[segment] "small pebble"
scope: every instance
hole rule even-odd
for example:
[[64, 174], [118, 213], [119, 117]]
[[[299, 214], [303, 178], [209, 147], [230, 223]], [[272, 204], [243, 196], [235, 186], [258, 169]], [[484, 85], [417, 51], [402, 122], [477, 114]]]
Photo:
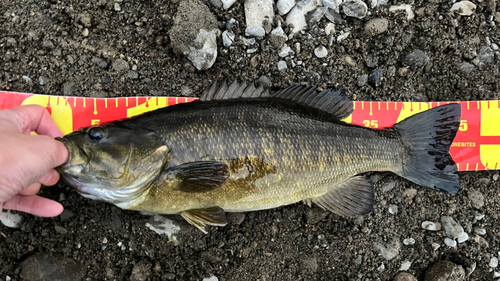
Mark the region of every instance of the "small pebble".
[[440, 247], [441, 246], [437, 243], [432, 243], [431, 245], [434, 251], [438, 250]]
[[498, 172], [497, 174], [496, 172], [493, 176], [493, 180], [496, 181], [498, 180], [499, 176]]
[[254, 37], [264, 37], [266, 33], [264, 28], [261, 26], [254, 26], [252, 27], [246, 28], [245, 32], [245, 36]]
[[494, 51], [497, 51], [499, 48], [497, 44], [493, 43], [492, 42], [491, 47]]
[[349, 17], [355, 17], [361, 19], [365, 17], [367, 15], [368, 9], [367, 5], [362, 1], [360, 0], [348, 0], [343, 2], [342, 7], [344, 14]]
[[494, 268], [498, 267], [498, 258], [494, 257], [492, 257], [491, 259], [490, 257], [489, 266], [490, 267]]
[[406, 245], [414, 245], [416, 241], [415, 240], [414, 238], [407, 238], [403, 240], [403, 244]]
[[83, 37], [88, 37], [89, 33], [89, 29], [88, 28], [84, 28], [86, 29], [83, 29], [82, 34]]
[[39, 84], [42, 86], [46, 85], [48, 82], [48, 78], [44, 77], [45, 76], [40, 76], [39, 79]]
[[500, 278], [500, 272], [496, 272], [496, 270], [493, 275], [493, 278]]
[[127, 73], [127, 77], [131, 79], [138, 79], [139, 75], [136, 71], [130, 71]]
[[351, 33], [347, 32], [343, 34], [342, 34], [337, 37], [337, 42], [339, 43], [347, 38], [350, 34]]
[[476, 5], [469, 1], [461, 1], [454, 4], [453, 5], [450, 10], [453, 12], [454, 11], [455, 11], [460, 15], [464, 16], [468, 16], [472, 15], [475, 11], [476, 7]]
[[228, 47], [233, 43], [235, 38], [235, 34], [231, 31], [230, 31], [227, 30], [222, 33], [223, 46]]
[[471, 202], [473, 207], [477, 209], [479, 209], [483, 207], [484, 203], [484, 196], [480, 191], [476, 190], [469, 190], [468, 195], [468, 197]]
[[118, 12], [121, 11], [121, 8], [119, 3], [114, 3], [114, 10]]
[[380, 272], [381, 272], [385, 270], [385, 265], [383, 263], [376, 269]]
[[469, 238], [468, 234], [465, 231], [462, 235], [457, 238], [457, 242], [460, 243], [462, 243], [468, 240]]
[[327, 56], [328, 55], [328, 51], [325, 46], [320, 46], [316, 48], [315, 47], [314, 54], [319, 58], [323, 58]]
[[464, 230], [462, 226], [451, 217], [449, 216], [442, 216], [441, 219], [441, 223], [444, 230], [449, 238], [455, 239], [463, 235], [464, 234]]
[[455, 247], [457, 246], [457, 242], [456, 241], [451, 239], [447, 237], [444, 240], [444, 244], [450, 247]]
[[403, 62], [407, 65], [411, 67], [421, 67], [426, 65], [429, 61], [430, 60], [428, 55], [424, 52], [420, 50], [416, 49], [415, 50], [406, 56]]
[[287, 65], [285, 61], [281, 60], [283, 61], [279, 61], [277, 66], [279, 71], [283, 71], [287, 69]]
[[475, 234], [481, 235], [481, 236], [486, 234], [486, 229], [478, 227], [474, 227], [473, 229]]
[[388, 209], [389, 213], [395, 215], [398, 213], [398, 209], [397, 205], [390, 205]]
[[384, 18], [376, 18], [368, 21], [365, 25], [364, 31], [365, 35], [369, 36], [373, 36], [381, 34], [388, 30], [388, 20]]
[[201, 281], [219, 281], [218, 277], [214, 276], [210, 276], [212, 277], [207, 277], [203, 278], [203, 280]]
[[368, 75], [366, 74], [364, 74], [359, 76], [357, 81], [358, 85], [359, 86], [361, 87], [366, 85], [368, 81]]
[[335, 25], [332, 23], [328, 23], [325, 27], [325, 34], [328, 35], [335, 33]]
[[31, 83], [32, 81], [32, 79], [28, 76], [24, 76], [26, 75], [22, 76], [22, 79], [27, 83]]
[[283, 57], [287, 57], [289, 54], [293, 52], [291, 48], [286, 44], [285, 43], [281, 50], [279, 54], [279, 56], [283, 58]]
[[410, 261], [406, 261], [408, 260], [404, 261], [401, 265], [400, 269], [398, 270], [402, 271], [406, 271], [410, 269], [412, 262]]
[[409, 273], [405, 272], [400, 272], [394, 277], [393, 281], [419, 281], [414, 276]]

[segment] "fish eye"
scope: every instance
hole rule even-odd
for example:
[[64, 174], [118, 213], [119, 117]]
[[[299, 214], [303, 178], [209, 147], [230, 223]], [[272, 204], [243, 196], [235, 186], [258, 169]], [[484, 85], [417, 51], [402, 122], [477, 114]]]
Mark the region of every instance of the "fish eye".
[[104, 134], [104, 132], [102, 128], [98, 127], [94, 127], [89, 130], [88, 134], [91, 140], [99, 140], [103, 138]]

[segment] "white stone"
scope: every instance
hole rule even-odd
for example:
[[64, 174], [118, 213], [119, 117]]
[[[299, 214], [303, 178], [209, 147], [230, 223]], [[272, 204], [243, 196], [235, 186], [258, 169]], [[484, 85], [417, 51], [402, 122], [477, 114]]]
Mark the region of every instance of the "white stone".
[[222, 4], [223, 4], [223, 8], [227, 10], [228, 9], [238, 0], [221, 0]]
[[406, 271], [410, 269], [412, 262], [407, 260], [402, 263], [400, 268], [399, 271]]
[[401, 247], [399, 242], [397, 241], [393, 241], [390, 245], [384, 246], [383, 244], [379, 243], [375, 243], [374, 246], [376, 250], [380, 252], [380, 255], [384, 257], [387, 260], [391, 260], [397, 256], [399, 255], [400, 247]]
[[403, 240], [403, 244], [406, 245], [414, 245], [416, 241], [415, 240], [414, 238], [407, 238]]
[[203, 278], [203, 280], [201, 281], [219, 281], [218, 277], [214, 276], [210, 276], [212, 277], [207, 277]]
[[496, 272], [496, 270], [493, 275], [493, 278], [500, 278], [500, 272]]
[[468, 234], [465, 231], [462, 235], [457, 238], [457, 242], [460, 243], [462, 243], [468, 240], [469, 238]]
[[489, 266], [490, 267], [494, 268], [498, 267], [498, 262], [499, 264], [498, 258], [494, 257], [492, 257], [491, 259], [490, 257]]
[[315, 48], [314, 52], [315, 56], [319, 58], [323, 58], [327, 56], [328, 55], [328, 51], [325, 47], [321, 45], [322, 46], [320, 46], [316, 48]]
[[323, 0], [323, 6], [333, 10], [338, 13], [340, 13], [340, 5], [342, 4], [342, 0]]
[[246, 29], [258, 26], [263, 28], [265, 20], [273, 21], [274, 17], [273, 0], [246, 0], [244, 4], [245, 15], [246, 23]]
[[[193, 44], [189, 46], [189, 52], [186, 54], [188, 58], [198, 70], [205, 70], [211, 67], [214, 63], [216, 59], [217, 55], [217, 50], [216, 35], [218, 30], [216, 29], [211, 30], [210, 32], [201, 28]], [[199, 49], [194, 47], [195, 46], [203, 46]]]
[[457, 242], [454, 240], [447, 237], [444, 240], [445, 245], [449, 246], [450, 247], [455, 247], [457, 246]]
[[368, 9], [367, 5], [362, 1], [360, 0], [349, 0], [344, 2], [343, 1], [342, 7], [343, 11], [346, 16], [359, 18], [359, 19], [363, 18], [367, 15]]
[[453, 5], [450, 10], [451, 11], [457, 11], [459, 15], [468, 16], [473, 15], [476, 9], [476, 5], [469, 1], [461, 1], [454, 4]]
[[277, 8], [279, 12], [280, 15], [284, 15], [288, 13], [295, 5], [295, 0], [278, 0], [277, 4]]
[[408, 4], [404, 4], [400, 5], [394, 5], [390, 7], [389, 6], [389, 11], [392, 12], [403, 10], [405, 11], [406, 15], [408, 20], [412, 20], [415, 16], [415, 15], [412, 9], [412, 6]]
[[177, 233], [182, 229], [177, 225], [174, 222], [167, 218], [160, 215], [155, 215], [153, 218], [154, 222], [152, 223], [146, 223], [146, 226], [155, 232], [160, 235], [165, 235], [170, 238], [168, 239], [176, 240], [176, 237], [173, 235]]
[[335, 25], [332, 23], [328, 23], [325, 27], [325, 31], [326, 35], [329, 35], [335, 33]]
[[288, 25], [292, 24], [293, 26], [292, 33], [296, 33], [304, 29], [307, 25], [306, 18], [302, 11], [299, 7], [295, 6], [287, 15], [286, 20], [287, 25]]
[[441, 219], [441, 223], [444, 230], [449, 238], [456, 239], [464, 234], [464, 230], [462, 226], [451, 217], [449, 216], [442, 216]]
[[351, 33], [347, 32], [343, 34], [342, 34], [337, 37], [337, 42], [339, 43], [347, 38], [350, 34]]
[[303, 6], [296, 5], [288, 14], [286, 20], [287, 25], [293, 24], [294, 28], [293, 27], [292, 33], [296, 33], [304, 29], [307, 25], [306, 19], [306, 15], [310, 12], [314, 10], [319, 6], [321, 6], [321, 0], [311, 0], [310, 2]]
[[474, 233], [479, 234], [477, 235], [481, 235], [481, 236], [486, 234], [486, 229], [478, 227], [474, 227], [473, 229]]
[[279, 71], [283, 71], [287, 69], [287, 66], [286, 62], [282, 60], [283, 61], [279, 61], [278, 64], [278, 69]]
[[23, 218], [22, 216], [18, 214], [12, 213], [9, 211], [3, 211], [1, 215], [0, 216], [0, 220], [2, 223], [4, 225], [11, 228], [19, 228], [22, 226], [20, 225], [23, 220]]
[[311, 25], [320, 21], [321, 19], [325, 14], [327, 10], [327, 8], [323, 7], [318, 7], [317, 9], [307, 15], [306, 20], [307, 21], [309, 25]]
[[292, 49], [286, 44], [285, 43], [279, 54], [279, 56], [283, 58], [283, 57], [287, 57], [290, 53], [293, 53]]
[[222, 34], [223, 45], [226, 47], [227, 47], [231, 46], [234, 41], [235, 35], [232, 31], [225, 30]]
[[441, 230], [441, 224], [436, 222], [427, 221], [423, 221], [421, 226], [422, 226], [423, 229], [431, 231], [437, 231]]
[[390, 214], [394, 214], [394, 215], [398, 213], [398, 209], [397, 205], [391, 204], [388, 209], [388, 210]]
[[272, 29], [271, 36], [278, 37], [280, 37], [284, 39], [284, 41], [288, 40], [288, 38], [284, 31], [283, 31], [282, 27], [276, 27], [273, 31]]
[[264, 37], [265, 35], [265, 29], [261, 26], [254, 26], [250, 27], [247, 27], [245, 31], [245, 35], [247, 36], [254, 37]]

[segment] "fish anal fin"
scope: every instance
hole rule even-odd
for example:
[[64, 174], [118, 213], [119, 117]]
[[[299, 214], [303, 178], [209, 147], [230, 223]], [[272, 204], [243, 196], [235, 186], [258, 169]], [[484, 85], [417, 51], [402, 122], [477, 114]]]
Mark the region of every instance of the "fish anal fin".
[[166, 178], [174, 179], [178, 181], [174, 189], [179, 191], [192, 193], [195, 192], [206, 192], [211, 191], [221, 186], [229, 176], [229, 169], [226, 163], [214, 161], [199, 161], [195, 162], [192, 162], [168, 168], [164, 171], [160, 181], [164, 180]]
[[210, 207], [212, 208], [197, 209], [189, 210], [181, 212], [181, 215], [187, 222], [196, 227], [206, 234], [207, 232], [206, 226], [225, 226], [227, 223], [226, 215], [223, 209], [219, 207]]
[[351, 216], [367, 214], [373, 210], [373, 206], [375, 202], [373, 185], [363, 176], [356, 176], [350, 178], [347, 180], [337, 184], [327, 193], [319, 197], [311, 198], [311, 201], [315, 203], [324, 209], [343, 216]]

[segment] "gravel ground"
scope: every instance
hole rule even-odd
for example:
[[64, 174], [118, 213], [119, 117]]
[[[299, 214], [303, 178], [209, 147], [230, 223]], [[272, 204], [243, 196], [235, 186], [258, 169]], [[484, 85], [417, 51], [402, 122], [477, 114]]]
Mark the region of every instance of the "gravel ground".
[[[325, 17], [285, 42], [295, 52], [283, 58], [279, 56], [283, 42], [275, 42], [269, 34], [249, 46], [240, 38], [245, 35], [245, 11], [243, 2], [237, 2], [228, 9], [205, 3], [216, 19], [215, 28], [225, 31], [232, 17], [237, 22], [230, 28], [237, 38], [229, 48], [222, 45], [221, 32], [217, 32], [217, 59], [208, 70], [197, 70], [190, 61], [171, 46], [181, 39], [169, 36], [179, 4], [175, 0], [137, 1], [128, 0], [64, 1], [0, 1], [0, 89], [42, 94], [108, 97], [147, 95], [178, 96], [197, 96], [215, 81], [239, 79], [249, 81], [259, 80], [279, 89], [299, 81], [324, 87], [342, 85], [353, 100], [439, 101], [499, 99], [499, 71], [500, 17], [495, 0], [472, 1], [477, 6], [469, 17], [450, 12], [452, 1], [428, 0], [409, 1], [416, 18], [409, 20], [405, 11], [390, 12], [391, 2], [369, 9], [371, 14], [361, 19], [342, 15], [344, 19], [328, 37], [325, 32], [329, 20]], [[109, 204], [86, 200], [63, 184], [43, 190], [42, 195], [60, 201], [67, 209], [59, 218], [43, 219], [21, 214], [20, 229], [0, 225], [0, 280], [203, 280], [344, 280], [393, 280], [399, 271], [407, 272], [419, 280], [437, 280], [439, 274], [448, 275], [447, 280], [492, 280], [496, 275], [500, 246], [500, 209], [498, 171], [460, 173], [461, 190], [457, 196], [422, 188], [389, 173], [373, 173], [369, 175], [376, 187], [377, 204], [373, 213], [357, 218], [344, 218], [300, 204], [270, 210], [229, 215], [230, 224], [221, 228], [214, 228], [206, 235], [184, 223], [180, 217], [155, 218], [175, 225], [176, 239], [149, 229], [156, 223], [151, 217], [119, 209]], [[380, 34], [365, 29], [370, 19], [387, 18], [387, 29]], [[280, 22], [285, 33], [290, 34], [292, 27], [285, 24], [285, 17], [275, 16], [273, 28]], [[435, 231], [422, 229], [423, 221], [441, 223], [441, 228]], [[468, 233], [468, 241], [455, 245], [453, 238], [464, 239], [464, 233]], [[285, 70], [278, 70], [279, 60], [287, 64]], [[339, 36], [348, 33], [347, 39], [339, 40]]]

